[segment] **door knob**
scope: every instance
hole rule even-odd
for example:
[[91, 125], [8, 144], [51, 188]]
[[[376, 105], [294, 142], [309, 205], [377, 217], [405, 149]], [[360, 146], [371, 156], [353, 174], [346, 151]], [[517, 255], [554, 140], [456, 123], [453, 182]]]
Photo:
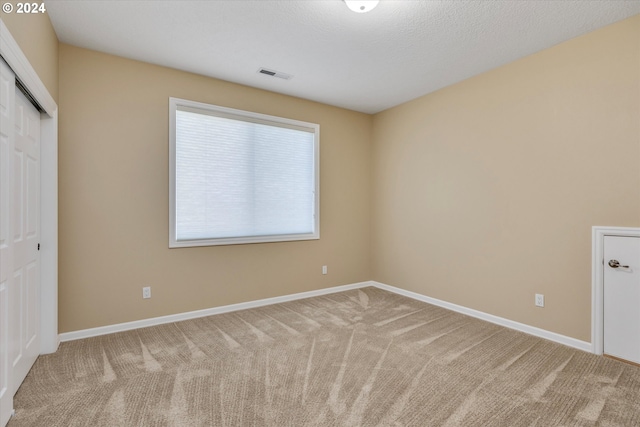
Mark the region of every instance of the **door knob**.
[[619, 261], [617, 260], [610, 260], [608, 263], [608, 265], [612, 268], [629, 268], [629, 266], [627, 265], [620, 265]]

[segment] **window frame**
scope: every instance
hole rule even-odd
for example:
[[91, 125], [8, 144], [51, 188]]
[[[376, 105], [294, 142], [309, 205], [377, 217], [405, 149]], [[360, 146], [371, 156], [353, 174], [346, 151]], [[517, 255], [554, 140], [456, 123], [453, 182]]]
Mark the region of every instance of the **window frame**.
[[[319, 158], [320, 130], [319, 124], [312, 123], [247, 111], [194, 101], [170, 97], [169, 102], [169, 248], [175, 248], [209, 246], [245, 244], [294, 241], [315, 240], [320, 239], [320, 163]], [[192, 109], [206, 110], [210, 115], [230, 116], [244, 118], [248, 121], [257, 121], [264, 124], [275, 123], [283, 126], [279, 127], [300, 127], [311, 130], [314, 135], [313, 165], [314, 169], [313, 174], [314, 184], [313, 231], [310, 233], [231, 237], [181, 240], [177, 239], [176, 183], [176, 112], [180, 106]]]

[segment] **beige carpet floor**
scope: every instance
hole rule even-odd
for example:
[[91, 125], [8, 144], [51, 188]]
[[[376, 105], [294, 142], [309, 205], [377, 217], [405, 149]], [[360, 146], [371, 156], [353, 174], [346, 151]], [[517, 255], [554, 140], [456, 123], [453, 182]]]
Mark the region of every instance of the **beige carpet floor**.
[[419, 426], [640, 426], [640, 368], [590, 354], [374, 288], [362, 289], [76, 341], [63, 343], [57, 353], [39, 358], [15, 397], [16, 417], [9, 422], [10, 427], [37, 426]]

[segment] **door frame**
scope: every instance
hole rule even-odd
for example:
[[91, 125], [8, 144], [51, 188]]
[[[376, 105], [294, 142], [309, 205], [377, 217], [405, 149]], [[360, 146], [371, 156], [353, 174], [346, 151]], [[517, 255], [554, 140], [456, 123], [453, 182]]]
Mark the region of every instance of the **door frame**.
[[640, 228], [628, 227], [617, 227], [593, 226], [592, 229], [592, 330], [592, 353], [602, 356], [604, 349], [604, 249], [604, 236], [610, 236], [633, 237], [640, 237]]
[[41, 354], [54, 353], [59, 346], [58, 321], [58, 106], [2, 20], [0, 18], [0, 55], [6, 62], [23, 85], [44, 111], [40, 115], [41, 130], [40, 213], [41, 237], [40, 272], [40, 314]]

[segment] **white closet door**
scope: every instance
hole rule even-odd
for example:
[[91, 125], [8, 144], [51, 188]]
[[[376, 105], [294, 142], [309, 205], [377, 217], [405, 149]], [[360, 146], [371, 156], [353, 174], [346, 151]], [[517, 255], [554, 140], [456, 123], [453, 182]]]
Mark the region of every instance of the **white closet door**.
[[10, 379], [10, 366], [9, 359], [11, 351], [9, 347], [9, 290], [12, 280], [13, 250], [11, 235], [11, 181], [12, 173], [10, 160], [14, 149], [14, 128], [15, 76], [7, 65], [0, 58], [0, 426], [5, 426], [9, 419], [13, 408], [13, 390]]
[[13, 277], [10, 289], [10, 336], [13, 342], [13, 354], [10, 360], [13, 369], [12, 378], [13, 392], [15, 393], [40, 353], [40, 272], [39, 251], [40, 229], [39, 207], [40, 199], [40, 114], [18, 89], [15, 93], [15, 141], [13, 155], [13, 181], [12, 185], [13, 199], [10, 204], [12, 212]]
[[40, 114], [20, 91], [16, 89], [15, 76], [5, 62], [0, 59], [0, 427], [6, 424], [13, 410], [13, 396], [40, 353], [40, 264], [39, 257], [40, 221], [39, 213], [40, 193]]

